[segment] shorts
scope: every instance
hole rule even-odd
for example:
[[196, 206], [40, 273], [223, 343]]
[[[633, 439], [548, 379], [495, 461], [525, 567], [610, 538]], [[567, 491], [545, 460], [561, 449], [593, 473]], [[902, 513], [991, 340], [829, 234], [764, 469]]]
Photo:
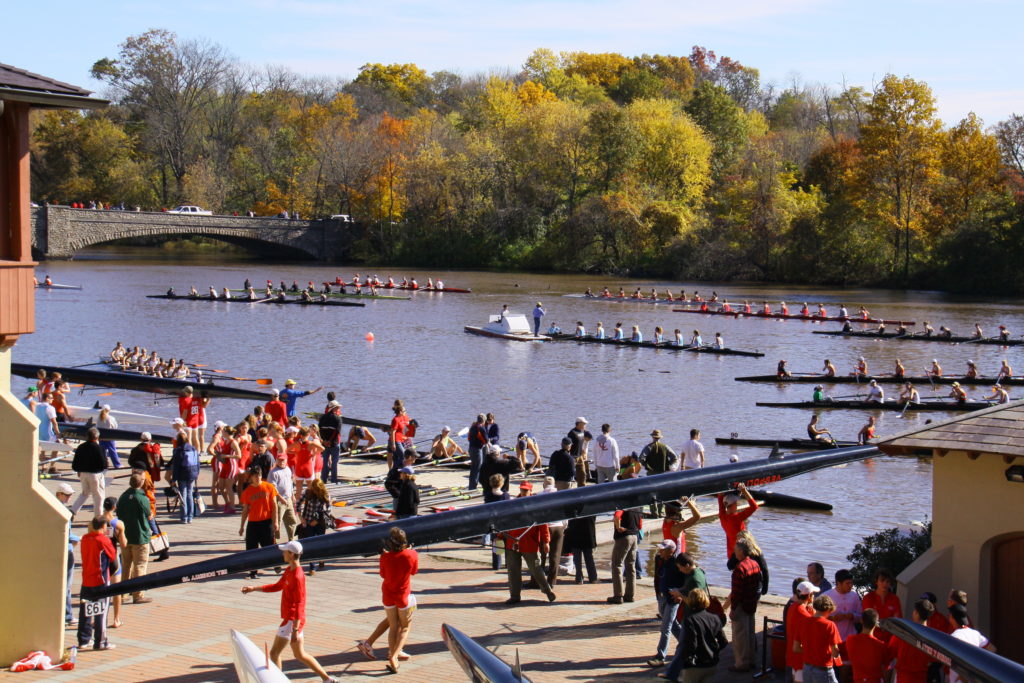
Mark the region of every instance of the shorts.
[[312, 477], [295, 477], [294, 480], [297, 483], [307, 483], [307, 484], [313, 481], [316, 477]]
[[414, 610], [417, 606], [415, 595], [409, 594], [406, 607], [399, 608], [395, 605], [384, 605], [384, 609], [398, 609], [401, 611], [409, 611]]
[[[277, 632], [277, 637], [278, 637], [290, 640], [292, 638], [295, 622], [294, 620], [289, 620], [280, 626]], [[296, 639], [301, 640], [303, 636], [303, 632], [300, 628], [296, 633]]]

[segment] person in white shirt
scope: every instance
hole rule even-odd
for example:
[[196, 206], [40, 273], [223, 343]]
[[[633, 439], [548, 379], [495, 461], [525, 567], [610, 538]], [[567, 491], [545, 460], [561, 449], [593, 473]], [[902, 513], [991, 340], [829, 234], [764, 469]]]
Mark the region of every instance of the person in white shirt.
[[[955, 604], [949, 607], [949, 615], [956, 628], [950, 635], [959, 640], [996, 653], [996, 647], [982, 634], [968, 625], [969, 619], [966, 609], [963, 605]], [[965, 679], [960, 677], [955, 670], [950, 670], [950, 683], [967, 683]]]
[[876, 380], [871, 380], [868, 388], [867, 401], [870, 402], [884, 403], [884, 393], [882, 389], [878, 384]]
[[683, 458], [681, 466], [681, 470], [696, 469], [705, 467], [705, 451], [703, 445], [699, 442], [700, 432], [698, 429], [690, 429], [690, 439], [683, 444], [682, 449]]
[[[540, 561], [541, 566], [545, 572], [549, 585], [555, 585], [558, 577], [564, 539], [565, 521], [559, 520], [547, 523], [549, 528], [550, 538], [547, 552], [541, 552]], [[543, 489], [540, 494], [548, 494], [557, 492], [554, 478], [549, 476], [544, 479]]]
[[829, 615], [828, 619], [836, 624], [841, 638], [844, 642], [851, 635], [857, 633], [856, 624], [861, 621], [863, 611], [861, 598], [857, 592], [853, 590], [853, 576], [849, 569], [841, 569], [835, 573], [835, 586], [823, 593], [835, 603], [835, 610]]
[[606, 422], [601, 428], [601, 434], [594, 440], [595, 448], [595, 462], [597, 470], [597, 484], [616, 480], [619, 467], [619, 450], [617, 442], [610, 434], [611, 428]]
[[279, 453], [276, 458], [274, 467], [268, 473], [267, 481], [274, 485], [278, 493], [277, 508], [279, 517], [278, 522], [279, 530], [284, 530], [288, 541], [294, 540], [298, 521], [294, 508], [294, 483], [292, 470], [287, 466], [287, 457], [286, 453]]

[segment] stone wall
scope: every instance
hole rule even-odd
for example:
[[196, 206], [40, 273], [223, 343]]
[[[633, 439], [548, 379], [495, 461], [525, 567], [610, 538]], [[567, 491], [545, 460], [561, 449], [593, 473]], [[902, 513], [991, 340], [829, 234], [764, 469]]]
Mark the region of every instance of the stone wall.
[[247, 244], [263, 251], [279, 251], [281, 246], [308, 257], [323, 261], [343, 260], [352, 238], [351, 225], [329, 220], [288, 220], [268, 217], [200, 216], [167, 213], [74, 209], [63, 206], [45, 206], [32, 209], [33, 250], [41, 257], [53, 259], [70, 259], [79, 250], [91, 245], [118, 239], [138, 237], [196, 235], [220, 238], [233, 243]]

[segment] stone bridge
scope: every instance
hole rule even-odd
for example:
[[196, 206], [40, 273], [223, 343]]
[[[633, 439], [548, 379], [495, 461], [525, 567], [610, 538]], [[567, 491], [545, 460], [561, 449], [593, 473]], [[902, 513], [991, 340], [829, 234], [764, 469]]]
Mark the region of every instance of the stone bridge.
[[71, 259], [77, 251], [89, 246], [125, 238], [199, 235], [214, 238], [245, 247], [263, 254], [295, 259], [307, 258], [325, 261], [343, 261], [354, 236], [352, 224], [329, 220], [293, 220], [265, 217], [209, 216], [147, 212], [79, 209], [50, 205], [32, 209], [32, 248], [36, 258]]

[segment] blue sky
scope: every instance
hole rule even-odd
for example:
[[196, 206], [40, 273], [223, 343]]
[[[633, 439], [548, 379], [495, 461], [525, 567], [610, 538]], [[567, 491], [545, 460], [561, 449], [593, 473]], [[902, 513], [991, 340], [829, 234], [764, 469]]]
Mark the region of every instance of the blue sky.
[[793, 82], [871, 86], [889, 72], [926, 81], [934, 90], [942, 118], [948, 125], [973, 110], [990, 125], [1014, 113], [1024, 113], [1024, 84], [1021, 80], [1019, 29], [1024, 18], [1024, 3], [1019, 0], [973, 0], [967, 3], [947, 0], [735, 0], [717, 3], [706, 0], [648, 0], [633, 2], [602, 0], [519, 0], [500, 2], [453, 0], [378, 0], [374, 2], [343, 0], [178, 0], [171, 2], [100, 0], [46, 0], [31, 2], [6, 1], [5, 24], [25, 27], [8, 33], [0, 46], [0, 61], [93, 89], [101, 87], [87, 76], [92, 62], [104, 56], [115, 57], [121, 40], [151, 28], [166, 28], [185, 38], [204, 38], [222, 45], [243, 63], [284, 65], [301, 74], [352, 78], [364, 62], [413, 62], [429, 71], [446, 69], [465, 74], [518, 67], [537, 46], [556, 50], [687, 55], [693, 45], [701, 45], [760, 70], [762, 79], [784, 87]]

